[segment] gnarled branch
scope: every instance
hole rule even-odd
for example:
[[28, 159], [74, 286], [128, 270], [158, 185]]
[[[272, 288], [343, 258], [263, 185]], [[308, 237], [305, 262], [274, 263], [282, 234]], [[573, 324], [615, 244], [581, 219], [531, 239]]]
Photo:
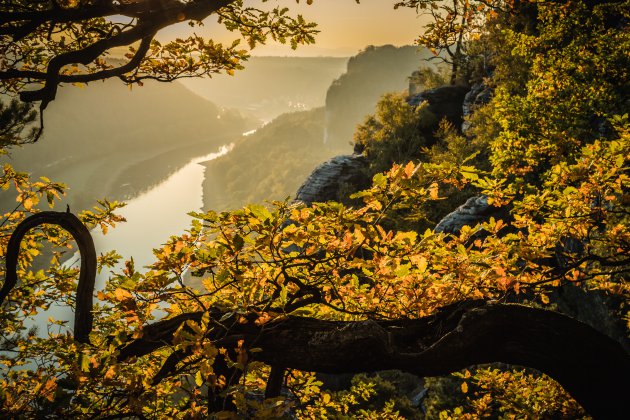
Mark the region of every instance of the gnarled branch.
[[[51, 101], [55, 99], [58, 84], [64, 81], [85, 82], [119, 76], [136, 68], [144, 57], [153, 38], [160, 29], [174, 24], [184, 19], [202, 20], [222, 8], [234, 2], [234, 0], [200, 0], [187, 2], [146, 0], [148, 1], [122, 1], [118, 2], [106, 1], [96, 2], [93, 6], [65, 9], [56, 8], [39, 10], [0, 12], [0, 23], [1, 35], [12, 35], [14, 42], [25, 35], [24, 31], [34, 32], [39, 26], [48, 23], [52, 25], [67, 22], [74, 22], [92, 18], [122, 15], [138, 18], [138, 24], [126, 30], [94, 42], [80, 49], [63, 53], [52, 58], [48, 64], [45, 73], [36, 71], [9, 69], [0, 72], [0, 78], [26, 78], [43, 81], [45, 86], [37, 90], [21, 92], [20, 98], [26, 102], [41, 101], [40, 109], [44, 110]], [[133, 44], [141, 40], [141, 47], [133, 58], [127, 65], [114, 69], [71, 77], [61, 75], [62, 68], [71, 64], [89, 64], [111, 48]]]
[[19, 223], [12, 235], [7, 246], [6, 263], [6, 277], [0, 292], [0, 306], [18, 281], [16, 270], [21, 242], [28, 230], [43, 224], [52, 224], [60, 226], [71, 234], [77, 243], [81, 254], [81, 260], [80, 275], [77, 287], [74, 327], [74, 334], [76, 341], [83, 343], [89, 343], [89, 337], [93, 324], [93, 295], [97, 264], [94, 243], [89, 231], [75, 215], [69, 212], [63, 212], [45, 211], [31, 216]]
[[[493, 362], [504, 362], [538, 369], [556, 380], [591, 414], [598, 418], [622, 418], [626, 411], [625, 400], [630, 393], [630, 357], [617, 342], [587, 325], [555, 312], [513, 304], [493, 304], [478, 301], [460, 303], [443, 309], [434, 315], [414, 320], [339, 322], [296, 317], [277, 320], [260, 327], [255, 322], [235, 323], [228, 332], [221, 331], [222, 338], [217, 337], [217, 345], [234, 341], [234, 336], [244, 340], [245, 344], [261, 349], [249, 357], [274, 366], [326, 373], [354, 373], [393, 369], [402, 370], [422, 376], [444, 375], [472, 365]], [[119, 359], [123, 360], [135, 356], [142, 356], [170, 343], [177, 328], [187, 320], [199, 321], [203, 313], [191, 313], [155, 323], [144, 328], [142, 338], [133, 341], [121, 349]]]

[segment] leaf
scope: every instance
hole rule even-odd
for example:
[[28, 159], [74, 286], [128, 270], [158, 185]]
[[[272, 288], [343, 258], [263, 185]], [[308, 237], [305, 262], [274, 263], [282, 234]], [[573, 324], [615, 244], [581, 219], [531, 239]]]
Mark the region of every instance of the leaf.
[[90, 358], [86, 355], [84, 354], [80, 354], [79, 357], [79, 362], [80, 370], [84, 372], [90, 371], [89, 370], [90, 362]]
[[461, 385], [461, 389], [462, 393], [466, 394], [467, 392], [468, 394], [468, 386], [466, 382], [463, 382]]
[[118, 288], [114, 291], [114, 295], [117, 301], [122, 301], [130, 299], [132, 299], [132, 296], [130, 292], [121, 288]]
[[373, 184], [378, 187], [380, 187], [382, 188], [386, 186], [387, 182], [387, 178], [384, 174], [380, 173], [378, 174], [376, 174], [373, 178]]
[[322, 397], [322, 400], [324, 404], [326, 404], [330, 403], [331, 399], [331, 395], [327, 393], [324, 393]]
[[415, 171], [415, 164], [414, 166], [413, 162], [409, 162], [405, 167], [404, 172], [407, 178], [411, 178], [413, 174]]
[[439, 188], [437, 183], [432, 183], [430, 187], [429, 188], [430, 198], [433, 200], [437, 200], [439, 197]]

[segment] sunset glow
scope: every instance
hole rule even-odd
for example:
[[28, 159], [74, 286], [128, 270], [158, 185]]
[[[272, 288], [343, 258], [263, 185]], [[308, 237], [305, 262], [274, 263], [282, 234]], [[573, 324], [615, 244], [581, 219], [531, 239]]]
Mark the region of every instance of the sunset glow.
[[[269, 1], [269, 7], [283, 6], [288, 7], [293, 15], [302, 14], [306, 20], [317, 22], [320, 32], [316, 39], [315, 45], [301, 46], [296, 50], [292, 50], [290, 46], [271, 41], [267, 45], [258, 47], [252, 51], [252, 55], [305, 56], [350, 56], [369, 45], [378, 45], [391, 44], [396, 46], [413, 44], [415, 38], [421, 31], [426, 18], [418, 15], [414, 9], [404, 8], [394, 10], [393, 2], [380, 0], [361, 0], [359, 5], [353, 0], [316, 0], [310, 7], [304, 2], [297, 3], [293, 0]], [[231, 43], [238, 35], [228, 32], [212, 17], [204, 21], [204, 27], [195, 29], [196, 33], [226, 43]], [[190, 33], [190, 28], [186, 22], [166, 29], [157, 34], [159, 39], [170, 40]]]

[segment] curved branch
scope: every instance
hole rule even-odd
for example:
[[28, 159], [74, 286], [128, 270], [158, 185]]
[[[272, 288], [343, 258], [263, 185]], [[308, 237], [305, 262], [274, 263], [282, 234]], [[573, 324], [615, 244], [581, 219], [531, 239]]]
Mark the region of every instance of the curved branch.
[[[617, 342], [587, 325], [558, 313], [514, 304], [492, 304], [476, 301], [452, 305], [429, 317], [414, 320], [337, 322], [295, 317], [274, 321], [261, 327], [252, 322], [235, 325], [217, 341], [218, 346], [233, 335], [245, 340], [245, 344], [262, 350], [249, 356], [272, 366], [282, 366], [293, 369], [326, 373], [354, 373], [393, 369], [397, 369], [423, 376], [444, 375], [475, 364], [501, 362], [535, 368], [555, 379], [592, 415], [603, 418], [623, 418], [626, 410], [626, 399], [630, 392], [630, 357]], [[175, 330], [188, 319], [200, 319], [202, 313], [194, 313], [155, 323], [144, 328], [144, 336], [131, 342], [120, 351], [119, 359], [123, 360], [133, 356], [142, 356], [170, 343]]]
[[76, 341], [83, 343], [89, 343], [89, 335], [92, 329], [93, 321], [93, 293], [95, 281], [97, 261], [93, 240], [88, 229], [83, 224], [74, 214], [67, 212], [46, 211], [32, 215], [18, 224], [9, 241], [6, 256], [6, 277], [0, 293], [0, 306], [9, 293], [15, 286], [17, 282], [17, 265], [21, 242], [26, 233], [31, 229], [42, 224], [53, 224], [61, 227], [70, 233], [77, 243], [80, 251], [81, 259], [80, 275], [77, 288], [74, 327], [74, 334]]
[[112, 37], [98, 41], [83, 49], [69, 52], [54, 57], [49, 63], [46, 74], [44, 87], [40, 89], [32, 91], [25, 91], [20, 94], [20, 99], [25, 102], [41, 101], [40, 109], [44, 110], [51, 101], [55, 99], [60, 78], [60, 72], [63, 67], [72, 63], [78, 63], [86, 65], [93, 61], [106, 51], [114, 47], [129, 45], [137, 41], [148, 37], [152, 38], [158, 29], [153, 22], [150, 24], [141, 24], [127, 31], [118, 34]]
[[[137, 68], [149, 49], [155, 33], [141, 39], [141, 43], [131, 60], [121, 66], [97, 72], [86, 74], [78, 74], [70, 75], [58, 74], [58, 82], [63, 83], [87, 83], [113, 77], [120, 77], [132, 71]], [[26, 78], [36, 80], [41, 80], [47, 78], [47, 73], [34, 70], [25, 70], [9, 69], [3, 73], [0, 73], [0, 79]]]
[[[37, 72], [31, 72], [26, 76], [44, 80], [45, 85], [39, 90], [21, 92], [20, 99], [25, 102], [41, 101], [40, 109], [44, 110], [47, 106], [56, 96], [58, 84], [64, 81], [60, 71], [64, 66], [77, 63], [87, 65], [112, 48], [129, 45], [141, 40], [143, 44], [149, 43], [155, 34], [161, 29], [176, 23], [183, 19], [202, 20], [211, 14], [235, 1], [234, 0], [196, 1], [187, 3], [169, 2], [165, 5], [162, 1], [140, 1], [125, 3], [128, 10], [141, 10], [141, 14], [133, 12], [133, 16], [139, 18], [139, 24], [126, 31], [120, 32], [108, 38], [101, 39], [82, 49], [68, 52], [58, 55], [51, 59], [45, 73]], [[48, 10], [39, 12], [6, 12], [0, 15], [0, 23], [28, 20], [21, 27], [31, 27], [29, 20], [42, 23], [49, 21], [56, 23], [60, 19], [56, 14]], [[99, 5], [98, 13], [89, 8], [87, 9], [67, 10], [63, 12], [68, 14], [67, 19], [74, 21], [81, 19], [81, 13], [87, 13], [87, 17], [107, 16], [114, 14], [121, 14], [121, 10], [115, 7]], [[75, 81], [82, 82], [111, 77], [119, 76], [134, 69], [123, 65], [124, 71], [117, 69], [108, 70], [90, 75], [84, 75], [84, 79]], [[136, 54], [132, 60], [137, 65], [144, 56]], [[2, 78], [7, 78], [9, 72], [2, 72]], [[19, 73], [14, 72], [12, 77], [21, 77]]]

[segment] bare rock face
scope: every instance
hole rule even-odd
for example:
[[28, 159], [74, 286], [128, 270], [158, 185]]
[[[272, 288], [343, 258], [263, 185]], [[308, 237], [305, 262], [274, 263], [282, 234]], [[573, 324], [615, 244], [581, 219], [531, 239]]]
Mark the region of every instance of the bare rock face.
[[[492, 97], [493, 90], [482, 83], [474, 84], [469, 92], [465, 96], [462, 106], [463, 114], [464, 119], [472, 114], [476, 108], [489, 102]], [[461, 130], [465, 135], [470, 127], [470, 123], [467, 121], [463, 121]]]
[[466, 202], [455, 210], [444, 217], [435, 228], [435, 232], [442, 232], [446, 233], [457, 234], [464, 225], [474, 226], [478, 223], [488, 221], [490, 217], [501, 218], [505, 217], [507, 213], [505, 209], [488, 204], [488, 200], [486, 196], [482, 195], [469, 198]]
[[367, 166], [366, 159], [362, 156], [354, 154], [352, 155], [343, 155], [334, 157], [323, 163], [316, 168], [299, 188], [296, 194], [296, 201], [301, 201], [308, 205], [314, 202], [323, 202], [333, 200], [340, 201], [344, 201], [344, 194], [355, 192], [368, 187], [370, 183], [370, 178], [366, 175], [364, 170]]
[[428, 101], [428, 110], [436, 115], [438, 121], [446, 118], [457, 127], [461, 126], [463, 120], [462, 116], [464, 99], [469, 89], [462, 86], [449, 86], [440, 87], [422, 92], [418, 94], [409, 97], [407, 101], [410, 105], [417, 106]]

